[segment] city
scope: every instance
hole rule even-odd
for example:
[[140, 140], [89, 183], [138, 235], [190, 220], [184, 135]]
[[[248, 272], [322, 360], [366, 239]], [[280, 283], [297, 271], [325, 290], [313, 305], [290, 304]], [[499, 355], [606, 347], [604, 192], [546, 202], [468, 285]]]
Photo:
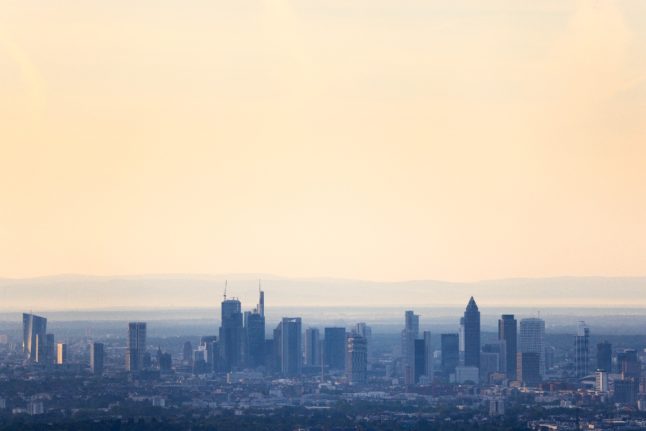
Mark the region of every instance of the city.
[[375, 333], [364, 321], [349, 327], [310, 327], [299, 317], [279, 317], [276, 328], [266, 327], [265, 293], [259, 286], [257, 306], [245, 312], [238, 298], [227, 296], [226, 287], [220, 311], [220, 330], [187, 339], [180, 337], [147, 338], [148, 322], [133, 321], [123, 326], [122, 335], [62, 336], [47, 331], [47, 317], [25, 312], [22, 318], [22, 335], [10, 333], [0, 335], [0, 429], [74, 429], [116, 429], [183, 429], [189, 424], [194, 429], [404, 429], [522, 429], [545, 430], [592, 429], [638, 429], [646, 426], [646, 376], [642, 378], [642, 364], [646, 358], [644, 339], [616, 336], [618, 347], [603, 339], [593, 344], [590, 328], [581, 320], [575, 334], [546, 335], [544, 320], [538, 317], [516, 319], [512, 313], [499, 316], [497, 333], [482, 332], [478, 304], [471, 296], [462, 317], [456, 319], [455, 332], [437, 334], [421, 329], [420, 316], [413, 310], [405, 311], [399, 336]]

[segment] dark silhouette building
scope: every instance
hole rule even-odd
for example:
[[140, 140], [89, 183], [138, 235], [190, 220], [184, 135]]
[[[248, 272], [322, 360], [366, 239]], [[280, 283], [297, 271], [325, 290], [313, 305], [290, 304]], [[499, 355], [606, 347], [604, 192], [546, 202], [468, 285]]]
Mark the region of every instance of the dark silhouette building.
[[597, 344], [597, 370], [604, 371], [610, 373], [612, 370], [612, 345], [607, 341], [605, 341]]
[[321, 351], [320, 333], [318, 328], [308, 328], [305, 332], [305, 364], [310, 367], [319, 366], [321, 365]]
[[455, 372], [455, 368], [459, 365], [459, 334], [441, 334], [441, 363], [442, 371], [447, 375]]
[[500, 355], [501, 354], [504, 360], [500, 362], [505, 368], [500, 370], [504, 372], [509, 380], [514, 380], [516, 376], [517, 342], [517, 320], [515, 319], [513, 314], [506, 314], [501, 316], [498, 322], [498, 340], [502, 342]]
[[221, 304], [221, 324], [219, 334], [219, 343], [220, 357], [223, 371], [229, 371], [239, 369], [242, 364], [243, 338], [243, 316], [241, 310], [241, 302], [237, 299], [227, 299], [225, 292], [224, 299]]
[[517, 352], [517, 364], [516, 379], [521, 382], [526, 386], [536, 386], [541, 382], [540, 363], [540, 354], [535, 352]]
[[143, 367], [144, 363], [143, 364], [144, 355], [146, 351], [146, 322], [129, 322], [128, 343], [126, 355], [126, 370], [132, 372], [140, 371]]
[[96, 375], [100, 375], [103, 373], [104, 363], [104, 347], [103, 343], [92, 343], [90, 353], [90, 366], [92, 373]]
[[471, 297], [464, 313], [464, 334], [465, 344], [464, 365], [467, 366], [480, 367], [480, 351], [481, 347], [480, 340], [480, 313], [473, 297]]
[[332, 370], [345, 370], [345, 364], [346, 332], [345, 328], [339, 327], [329, 327], [324, 330], [325, 337], [324, 342], [324, 354], [325, 364]]
[[244, 325], [245, 327], [245, 342], [246, 361], [247, 367], [256, 368], [264, 364], [265, 330], [264, 299], [264, 291], [259, 291], [259, 302], [256, 308], [251, 312], [246, 312]]
[[279, 353], [281, 374], [287, 377], [292, 377], [299, 376], [302, 371], [302, 332], [301, 318], [283, 318], [279, 325], [278, 331], [279, 337]]
[[577, 333], [575, 337], [575, 374], [577, 378], [581, 378], [587, 376], [589, 372], [589, 329], [584, 322], [579, 322]]

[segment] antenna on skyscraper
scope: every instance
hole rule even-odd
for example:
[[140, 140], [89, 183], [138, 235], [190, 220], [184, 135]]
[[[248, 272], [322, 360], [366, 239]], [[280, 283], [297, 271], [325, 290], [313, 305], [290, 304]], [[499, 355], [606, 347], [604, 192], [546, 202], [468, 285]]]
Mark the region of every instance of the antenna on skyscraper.
[[226, 300], [227, 295], [226, 297], [227, 286], [228, 280], [225, 279], [225, 284], [224, 293], [223, 298], [224, 296], [224, 300]]

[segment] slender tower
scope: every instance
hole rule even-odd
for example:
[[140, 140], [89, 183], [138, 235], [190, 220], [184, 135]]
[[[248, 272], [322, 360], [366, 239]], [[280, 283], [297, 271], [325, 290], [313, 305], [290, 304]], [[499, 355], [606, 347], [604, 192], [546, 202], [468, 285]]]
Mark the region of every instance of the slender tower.
[[471, 297], [464, 313], [464, 328], [465, 350], [464, 365], [469, 366], [480, 367], [480, 313], [473, 297]]

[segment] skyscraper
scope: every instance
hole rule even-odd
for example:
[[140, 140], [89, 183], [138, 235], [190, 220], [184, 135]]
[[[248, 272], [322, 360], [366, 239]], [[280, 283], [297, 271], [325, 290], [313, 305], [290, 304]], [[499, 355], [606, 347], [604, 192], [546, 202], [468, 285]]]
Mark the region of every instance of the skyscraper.
[[401, 340], [402, 345], [403, 371], [407, 384], [410, 384], [414, 383], [415, 369], [415, 341], [418, 337], [419, 333], [419, 315], [415, 314], [412, 310], [405, 311], [405, 327], [402, 331]]
[[448, 375], [455, 372], [455, 368], [459, 365], [459, 334], [441, 334], [441, 364], [443, 372]]
[[515, 319], [513, 314], [503, 314], [498, 322], [498, 340], [504, 342], [504, 352], [500, 352], [504, 357], [504, 363], [505, 369], [502, 370], [506, 375], [509, 380], [514, 380], [516, 372], [517, 344], [517, 320]]
[[539, 371], [542, 378], [545, 373], [545, 348], [544, 344], [545, 328], [545, 321], [539, 318], [526, 318], [520, 320], [519, 327], [519, 342], [518, 351], [524, 353], [539, 353]]
[[289, 377], [300, 376], [302, 368], [302, 339], [301, 318], [283, 318], [280, 324], [280, 351], [281, 373], [285, 376]]
[[315, 366], [320, 366], [321, 362], [320, 341], [320, 334], [318, 328], [308, 328], [305, 332], [305, 364], [310, 367]]
[[357, 384], [360, 383], [365, 383], [367, 380], [367, 339], [358, 334], [354, 333], [347, 337], [346, 346], [346, 373], [348, 382]]
[[517, 379], [527, 386], [535, 386], [539, 384], [541, 380], [540, 369], [540, 354], [536, 352], [518, 352], [517, 357], [517, 369], [516, 373]]
[[577, 330], [577, 334], [575, 337], [575, 375], [579, 378], [587, 376], [589, 371], [589, 329], [583, 321], [580, 321]]
[[464, 323], [465, 357], [464, 362], [465, 366], [470, 366], [479, 367], [480, 363], [480, 313], [473, 297], [471, 297], [464, 313]]
[[130, 322], [129, 324], [128, 343], [126, 355], [126, 369], [131, 372], [140, 371], [143, 367], [143, 359], [146, 349], [146, 322]]
[[332, 370], [344, 370], [345, 368], [346, 331], [345, 328], [339, 327], [329, 327], [324, 329], [325, 338], [324, 341], [324, 354], [325, 364]]
[[46, 335], [47, 319], [43, 317], [27, 313], [23, 313], [23, 342], [22, 344], [23, 352], [28, 360], [34, 362], [43, 362], [47, 354]]
[[68, 362], [68, 351], [67, 344], [63, 343], [58, 343], [57, 346], [57, 357], [56, 364], [60, 365], [67, 364]]
[[[205, 363], [204, 372], [211, 372], [216, 371], [218, 355], [219, 352], [218, 347], [217, 336], [213, 335], [208, 336], [202, 336], [200, 340], [200, 347], [204, 350], [205, 354]], [[196, 355], [193, 352], [193, 361]]]
[[429, 383], [433, 381], [433, 354], [431, 336], [431, 331], [423, 331], [424, 351], [424, 356], [425, 364], [424, 373]]
[[227, 300], [225, 292], [224, 299], [221, 304], [221, 324], [219, 338], [220, 355], [224, 371], [228, 371], [238, 369], [241, 365], [243, 345], [243, 318], [240, 301], [235, 298]]
[[259, 302], [255, 309], [249, 313], [245, 313], [245, 343], [246, 361], [248, 367], [255, 368], [264, 364], [265, 330], [264, 301], [264, 293], [261, 289], [259, 292]]
[[46, 335], [46, 347], [45, 362], [49, 364], [56, 364], [56, 348], [55, 335], [50, 333]]
[[90, 355], [90, 367], [93, 374], [100, 375], [103, 373], [104, 361], [104, 344], [95, 342], [91, 344]]
[[612, 371], [612, 345], [607, 341], [605, 341], [597, 344], [597, 370], [602, 371], [609, 373]]

